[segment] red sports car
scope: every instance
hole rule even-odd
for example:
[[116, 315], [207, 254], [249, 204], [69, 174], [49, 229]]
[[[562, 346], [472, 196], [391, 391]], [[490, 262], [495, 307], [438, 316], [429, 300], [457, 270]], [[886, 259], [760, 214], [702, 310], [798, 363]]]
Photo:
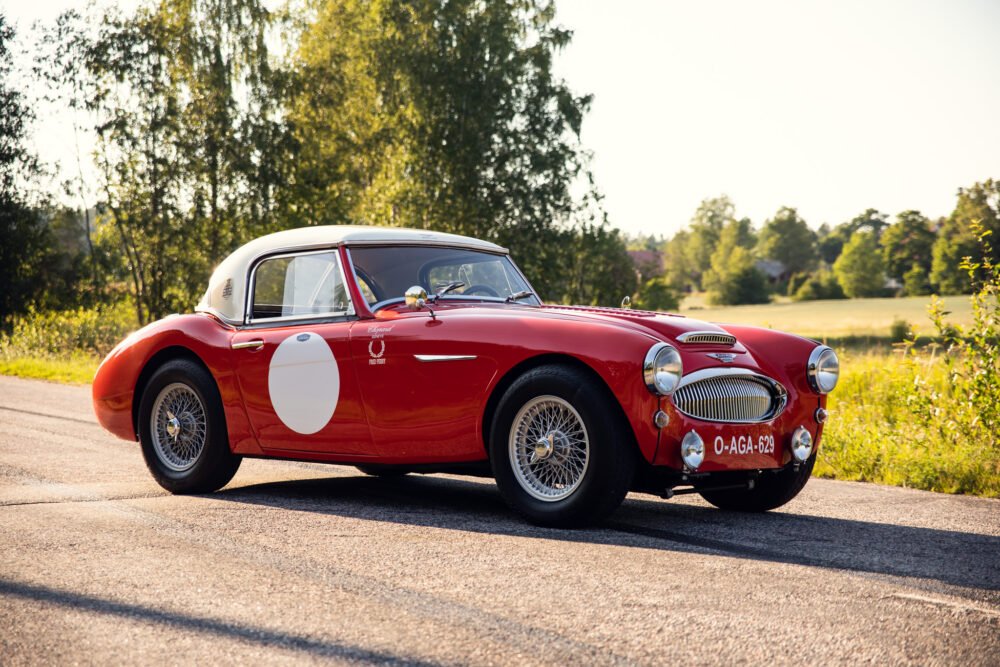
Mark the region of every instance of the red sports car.
[[382, 227], [332, 226], [296, 229], [261, 237], [238, 249], [218, 266], [194, 314], [168, 316], [127, 337], [103, 361], [93, 383], [94, 408], [102, 425], [120, 438], [139, 441], [148, 467], [159, 485], [176, 494], [217, 491], [232, 479], [243, 457], [271, 457], [353, 465], [371, 475], [441, 472], [491, 475], [509, 505], [534, 523], [575, 526], [599, 520], [616, 509], [630, 489], [665, 496], [695, 492], [724, 510], [766, 511], [789, 502], [807, 483], [826, 416], [825, 396], [837, 383], [840, 362], [831, 348], [797, 336], [752, 327], [711, 324], [676, 315], [617, 308], [545, 306], [503, 248], [484, 241], [443, 233]]

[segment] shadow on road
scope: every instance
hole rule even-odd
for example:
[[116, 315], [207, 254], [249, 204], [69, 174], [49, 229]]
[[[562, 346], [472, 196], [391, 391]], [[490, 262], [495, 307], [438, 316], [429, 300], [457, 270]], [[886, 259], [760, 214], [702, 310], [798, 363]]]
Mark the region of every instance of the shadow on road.
[[231, 638], [254, 644], [326, 657], [354, 663], [368, 664], [431, 665], [410, 657], [379, 651], [374, 651], [347, 644], [323, 640], [301, 635], [252, 626], [125, 602], [116, 601], [95, 596], [0, 578], [0, 596], [18, 598], [120, 618], [166, 625], [186, 631], [218, 637]]
[[715, 552], [725, 556], [904, 577], [914, 577], [986, 591], [1000, 591], [1000, 538], [987, 535], [777, 512], [762, 514], [731, 513], [702, 507], [629, 498], [604, 526], [585, 530], [562, 530], [534, 527], [522, 521], [509, 510], [493, 485], [438, 477], [412, 476], [396, 478], [342, 477], [276, 482], [227, 489], [212, 495], [214, 499], [369, 520], [483, 533], [685, 552]]

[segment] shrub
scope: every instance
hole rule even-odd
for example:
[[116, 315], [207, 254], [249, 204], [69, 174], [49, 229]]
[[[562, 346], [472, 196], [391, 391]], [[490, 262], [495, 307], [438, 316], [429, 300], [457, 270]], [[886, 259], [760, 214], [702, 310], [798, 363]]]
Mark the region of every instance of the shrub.
[[912, 326], [905, 319], [897, 318], [890, 324], [890, 338], [893, 343], [902, 343], [911, 338], [912, 338]]
[[642, 309], [654, 311], [676, 311], [679, 307], [679, 297], [664, 275], [647, 280], [640, 288], [636, 298], [636, 305]]
[[11, 334], [0, 337], [0, 356], [8, 359], [16, 357], [67, 357], [82, 354], [102, 357], [130, 332], [138, 328], [134, 307], [125, 301], [114, 305], [63, 311], [42, 312], [31, 310], [25, 315], [14, 320]]
[[911, 269], [904, 274], [903, 278], [904, 282], [903, 293], [906, 296], [922, 296], [932, 294], [932, 288], [927, 273], [918, 263], [914, 263]]
[[828, 270], [823, 269], [809, 276], [798, 288], [792, 296], [793, 300], [797, 301], [842, 299], [846, 297], [835, 275]]

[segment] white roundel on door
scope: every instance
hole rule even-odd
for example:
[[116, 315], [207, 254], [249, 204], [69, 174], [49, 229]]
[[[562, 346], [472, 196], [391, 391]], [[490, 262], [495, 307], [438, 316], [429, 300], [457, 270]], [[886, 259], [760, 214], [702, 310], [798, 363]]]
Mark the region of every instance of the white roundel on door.
[[309, 331], [289, 336], [279, 344], [270, 362], [268, 380], [268, 388], [272, 404], [278, 417], [290, 429], [301, 434], [311, 434], [320, 431], [332, 418], [339, 398], [340, 384], [339, 368], [328, 344], [321, 336]]

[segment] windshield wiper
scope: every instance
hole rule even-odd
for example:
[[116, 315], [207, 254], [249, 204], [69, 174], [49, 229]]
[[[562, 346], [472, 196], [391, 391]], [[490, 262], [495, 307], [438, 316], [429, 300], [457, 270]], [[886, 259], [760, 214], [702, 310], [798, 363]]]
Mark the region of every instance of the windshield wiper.
[[517, 301], [534, 295], [533, 291], [521, 291], [510, 295], [505, 298], [505, 303], [513, 303]]
[[454, 290], [465, 286], [464, 282], [457, 281], [446, 284], [427, 300], [435, 301], [444, 295]]

